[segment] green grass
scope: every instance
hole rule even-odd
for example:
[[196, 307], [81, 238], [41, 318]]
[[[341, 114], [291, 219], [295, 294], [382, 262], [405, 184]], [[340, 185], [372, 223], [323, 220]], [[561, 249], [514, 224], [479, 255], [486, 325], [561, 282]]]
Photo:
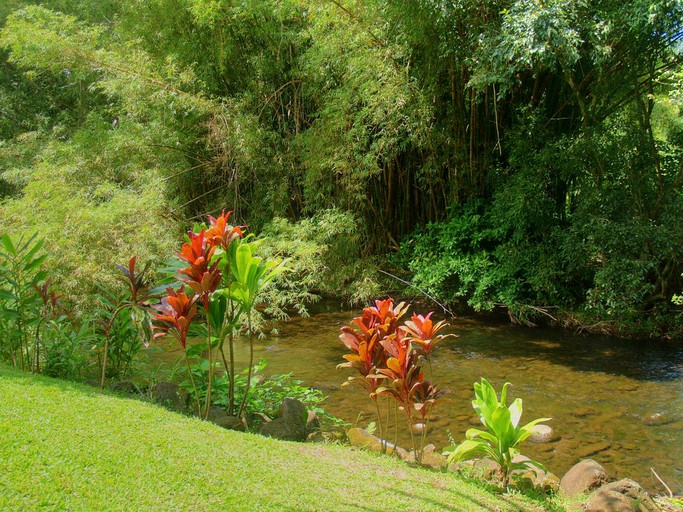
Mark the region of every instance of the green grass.
[[495, 495], [473, 484], [458, 480], [452, 475], [411, 468], [396, 460], [343, 447], [282, 442], [255, 435], [227, 431], [205, 422], [172, 413], [154, 405], [104, 394], [83, 385], [28, 375], [0, 366], [0, 510], [138, 511], [209, 510], [243, 510], [304, 511], [357, 510], [368, 511], [393, 510], [523, 511], [540, 509], [538, 505], [520, 496]]

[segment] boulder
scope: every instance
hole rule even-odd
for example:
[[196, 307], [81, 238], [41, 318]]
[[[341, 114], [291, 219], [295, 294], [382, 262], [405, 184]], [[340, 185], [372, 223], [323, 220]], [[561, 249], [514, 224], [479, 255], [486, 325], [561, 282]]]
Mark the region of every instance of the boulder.
[[494, 461], [488, 458], [483, 458], [481, 459], [469, 460], [458, 462], [449, 467], [449, 470], [463, 473], [470, 477], [478, 478], [484, 480], [493, 482], [498, 484], [502, 483], [503, 477], [500, 465]]
[[565, 496], [571, 497], [595, 489], [608, 482], [609, 478], [603, 467], [595, 461], [591, 459], [585, 459], [573, 466], [563, 477], [560, 482], [560, 492]]
[[110, 388], [113, 392], [130, 396], [134, 396], [139, 395], [139, 390], [137, 386], [133, 382], [129, 381], [118, 381], [111, 384]]
[[176, 412], [184, 412], [187, 398], [187, 393], [176, 384], [172, 382], [162, 382], [157, 383], [153, 388], [152, 393], [152, 399], [156, 402]]
[[533, 426], [532, 431], [533, 432], [528, 438], [530, 442], [539, 444], [544, 443], [548, 443], [554, 440], [555, 438], [553, 429], [549, 426], [541, 424]]
[[659, 512], [659, 508], [648, 494], [637, 482], [629, 479], [624, 479], [604, 485], [589, 495], [585, 507], [585, 512]]
[[347, 437], [349, 442], [352, 446], [364, 448], [371, 451], [380, 452], [385, 451], [389, 454], [393, 454], [394, 450], [404, 461], [408, 456], [408, 452], [402, 448], [394, 445], [388, 441], [384, 441], [363, 429], [355, 427], [347, 431]]
[[[510, 475], [510, 486], [520, 489], [533, 489], [542, 492], [557, 492], [559, 485], [559, 480], [557, 476], [538, 467], [528, 463], [526, 468], [513, 470]], [[460, 462], [448, 469], [463, 472], [470, 477], [475, 477], [492, 483], [498, 486], [503, 485], [503, 473], [499, 464], [491, 459], [487, 458], [472, 460]], [[513, 459], [514, 463], [531, 462], [530, 458], [518, 454]]]
[[533, 464], [531, 459], [518, 453], [513, 459], [513, 463], [528, 463], [524, 469], [516, 469], [510, 472], [510, 482], [515, 488], [522, 489], [533, 489], [545, 493], [550, 492], [554, 493], [558, 491], [560, 481], [557, 476]]
[[216, 405], [212, 405], [209, 410], [208, 419], [209, 421], [213, 422], [227, 416], [227, 412], [222, 408]]
[[314, 411], [308, 410], [307, 412], [306, 429], [307, 435], [320, 429], [320, 421], [317, 415]]
[[261, 425], [260, 434], [283, 440], [298, 441], [305, 441], [307, 433], [306, 427], [308, 416], [307, 410], [304, 404], [298, 400], [289, 398], [284, 398], [279, 409], [279, 416], [272, 421]]
[[225, 414], [214, 419], [212, 422], [219, 426], [226, 429], [238, 431], [245, 431], [246, 428], [242, 420], [238, 417]]

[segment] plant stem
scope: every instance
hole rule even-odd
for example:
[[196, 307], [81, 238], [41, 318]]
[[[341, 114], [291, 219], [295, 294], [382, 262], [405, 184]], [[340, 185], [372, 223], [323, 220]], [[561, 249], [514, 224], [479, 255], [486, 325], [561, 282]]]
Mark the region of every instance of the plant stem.
[[407, 414], [407, 423], [411, 438], [411, 442], [414, 456], [416, 463], [421, 464], [421, 453], [418, 454], [418, 451], [415, 443], [415, 439], [413, 430], [412, 425], [412, 418], [409, 412]]
[[189, 375], [193, 388], [195, 396], [196, 401], [197, 413], [198, 417], [201, 417], [201, 406], [198, 392], [193, 375], [187, 355], [187, 351], [185, 348], [185, 359]]
[[394, 414], [395, 431], [394, 446], [396, 447], [398, 442], [399, 430], [398, 412], [399, 406], [397, 402], [395, 403]]
[[229, 361], [230, 365], [229, 386], [229, 394], [228, 415], [233, 415], [234, 411], [234, 405], [235, 399], [234, 395], [235, 387], [235, 368], [234, 345], [234, 331], [232, 327], [231, 327], [228, 338], [229, 338]]
[[246, 386], [243, 398], [240, 406], [239, 411], [237, 416], [242, 417], [246, 402], [248, 393], [250, 388], [251, 374], [252, 376], [253, 358], [254, 350], [253, 337], [251, 321], [251, 308], [247, 311], [248, 319], [249, 340], [250, 346], [250, 357], [249, 362], [247, 379]]
[[376, 395], [373, 398], [373, 400], [375, 405], [378, 422], [379, 436], [381, 445], [381, 449], [382, 453], [385, 453], [387, 447], [386, 442], [384, 439], [383, 427], [382, 422], [378, 401]]
[[208, 419], [211, 402], [213, 375], [215, 367], [213, 360], [213, 349], [211, 337], [211, 324], [209, 310], [210, 304], [207, 296], [204, 301], [204, 304], [206, 315], [207, 332], [209, 356], [209, 378], [207, 387], [207, 391], [205, 407], [204, 419]]
[[115, 320], [118, 315], [129, 304], [123, 304], [116, 308], [112, 315], [110, 320], [105, 327], [105, 343], [102, 366], [100, 385], [101, 390], [104, 387], [107, 359], [110, 341], [110, 333], [113, 326]]

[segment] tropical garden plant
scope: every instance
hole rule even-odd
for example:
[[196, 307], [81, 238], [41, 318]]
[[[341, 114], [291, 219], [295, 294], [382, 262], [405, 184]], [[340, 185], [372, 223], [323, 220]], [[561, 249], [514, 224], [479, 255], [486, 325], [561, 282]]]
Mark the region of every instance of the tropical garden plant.
[[6, 233], [0, 236], [0, 351], [15, 367], [36, 372], [40, 372], [40, 333], [47, 319], [54, 311], [59, 297], [49, 289], [50, 285], [46, 272], [41, 267], [47, 255], [40, 253], [44, 243], [35, 234], [27, 239], [21, 238], [15, 243]]
[[[377, 397], [384, 396], [394, 399], [396, 407], [395, 425], [398, 436], [398, 422], [396, 416], [399, 409], [406, 414], [406, 424], [409, 431], [416, 460], [420, 463], [431, 410], [445, 392], [426, 380], [420, 364], [425, 358], [429, 358], [438, 342], [447, 336], [438, 333], [447, 325], [445, 321], [434, 323], [431, 319], [432, 312], [425, 316], [413, 314], [409, 321], [401, 322], [410, 307], [404, 303], [394, 304], [393, 299], [375, 300], [375, 306], [365, 308], [362, 316], [354, 318], [351, 325], [342, 327], [339, 339], [352, 352], [343, 356], [348, 362], [340, 364], [337, 368], [354, 368], [359, 375], [350, 376], [343, 385], [357, 383], [368, 393], [375, 406], [380, 437], [385, 447], [384, 434], [388, 431], [389, 415], [387, 411], [387, 429], [383, 424]], [[414, 430], [417, 423], [423, 424], [419, 444], [415, 441]]]
[[[178, 255], [188, 266], [180, 268], [176, 276], [179, 285], [176, 289], [169, 287], [160, 304], [154, 306], [157, 312], [156, 338], [170, 333], [182, 347], [198, 415], [207, 419], [213, 399], [212, 394], [220, 357], [223, 364], [223, 376], [228, 382], [228, 397], [226, 408], [228, 413], [243, 416], [251, 385], [254, 349], [252, 315], [258, 299], [265, 286], [284, 270], [280, 261], [263, 259], [253, 253], [258, 244], [244, 235], [244, 226], [233, 226], [228, 223], [231, 212], [224, 212], [217, 218], [208, 216], [210, 228], [198, 226], [200, 232], [188, 231], [188, 242], [183, 244]], [[244, 392], [236, 409], [234, 337], [240, 326], [246, 328], [249, 336], [250, 355]], [[203, 338], [203, 342], [189, 344], [188, 337], [192, 334]], [[201, 384], [196, 377], [198, 369], [202, 378]], [[225, 353], [226, 341], [228, 350], [227, 357]]]
[[522, 415], [522, 398], [516, 398], [508, 408], [506, 400], [508, 387], [512, 384], [506, 382], [502, 389], [500, 399], [492, 385], [483, 377], [480, 383], [474, 383], [475, 398], [471, 403], [485, 429], [484, 430], [473, 428], [467, 430], [465, 441], [447, 450], [449, 463], [470, 459], [479, 456], [485, 456], [500, 464], [503, 476], [502, 486], [507, 488], [512, 470], [525, 469], [531, 466], [542, 467], [539, 463], [532, 461], [515, 462], [514, 457], [519, 454], [519, 445], [533, 433], [533, 427], [539, 423], [548, 421], [552, 418], [542, 418], [536, 419], [522, 426], [518, 425]]
[[108, 362], [113, 358], [114, 366], [114, 376], [119, 377], [127, 374], [134, 358], [143, 346], [148, 346], [152, 339], [152, 328], [149, 304], [156, 296], [150, 291], [147, 277], [149, 269], [149, 262], [140, 270], [137, 266], [137, 257], [132, 257], [128, 262], [127, 266], [117, 265], [117, 269], [121, 272], [119, 279], [126, 287], [125, 296], [120, 296], [101, 287], [99, 297], [102, 306], [97, 313], [97, 322], [103, 343], [101, 347], [100, 386], [104, 387], [107, 371]]

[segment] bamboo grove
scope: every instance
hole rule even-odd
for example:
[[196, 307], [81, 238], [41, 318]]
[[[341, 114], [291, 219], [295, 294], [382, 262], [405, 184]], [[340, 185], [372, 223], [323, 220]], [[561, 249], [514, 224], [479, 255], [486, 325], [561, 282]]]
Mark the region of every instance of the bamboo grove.
[[[157, 212], [168, 211], [170, 227], [220, 211], [224, 204], [234, 205], [236, 219], [260, 231], [280, 217], [293, 224], [332, 211], [350, 212], [358, 236], [352, 257], [390, 257], [383, 263], [443, 301], [462, 301], [479, 310], [505, 305], [514, 319], [531, 323], [539, 316], [611, 333], [617, 315], [622, 321], [617, 330], [668, 336], [680, 334], [680, 313], [672, 300], [682, 290], [683, 207], [682, 32], [683, 6], [680, 1], [514, 0], [249, 0], [46, 0], [35, 6], [23, 0], [10, 0], [0, 7], [1, 51], [0, 192], [4, 198], [0, 208], [8, 232], [38, 228], [25, 210], [50, 211], [49, 202], [76, 188], [83, 208], [123, 208], [121, 195], [131, 191]], [[69, 186], [48, 194], [43, 186], [56, 168]], [[162, 253], [177, 234], [145, 245], [148, 254]], [[46, 242], [56, 249], [70, 251], [56, 228]]]

